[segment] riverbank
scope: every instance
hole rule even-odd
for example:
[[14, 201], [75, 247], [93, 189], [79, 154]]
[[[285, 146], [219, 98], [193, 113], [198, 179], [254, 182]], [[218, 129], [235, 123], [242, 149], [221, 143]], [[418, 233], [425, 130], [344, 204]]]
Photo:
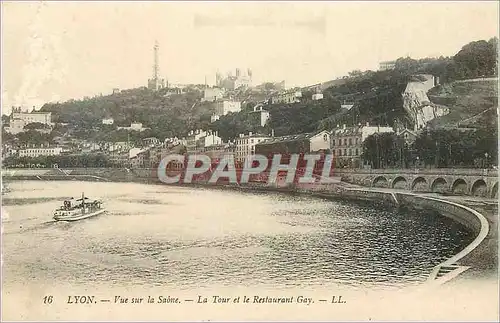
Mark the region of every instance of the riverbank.
[[[346, 200], [376, 204], [385, 207], [420, 210], [431, 210], [456, 221], [470, 229], [475, 234], [475, 240], [460, 253], [437, 266], [429, 277], [429, 282], [439, 284], [447, 282], [457, 277], [497, 277], [498, 259], [498, 229], [498, 212], [497, 203], [493, 199], [450, 196], [444, 196], [426, 193], [418, 194], [396, 189], [376, 189], [347, 184], [342, 182], [332, 184], [314, 185], [268, 185], [264, 183], [251, 183], [243, 185], [217, 185], [209, 184], [206, 180], [190, 184], [171, 184], [175, 186], [186, 186], [202, 188], [263, 192], [277, 192], [289, 194], [297, 194], [320, 198]], [[151, 170], [104, 169], [66, 170], [59, 169], [35, 170], [11, 170], [7, 174], [3, 173], [3, 180], [67, 180], [129, 182], [134, 182], [152, 184], [162, 184]]]

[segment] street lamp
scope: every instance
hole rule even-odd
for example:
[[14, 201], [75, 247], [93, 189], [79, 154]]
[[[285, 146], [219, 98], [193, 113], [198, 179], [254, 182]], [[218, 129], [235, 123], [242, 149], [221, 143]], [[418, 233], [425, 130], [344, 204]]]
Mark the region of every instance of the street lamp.
[[489, 154], [487, 152], [483, 155], [485, 155], [485, 168], [488, 168], [488, 158]]
[[419, 158], [417, 155], [416, 160], [415, 168], [417, 168], [419, 164]]

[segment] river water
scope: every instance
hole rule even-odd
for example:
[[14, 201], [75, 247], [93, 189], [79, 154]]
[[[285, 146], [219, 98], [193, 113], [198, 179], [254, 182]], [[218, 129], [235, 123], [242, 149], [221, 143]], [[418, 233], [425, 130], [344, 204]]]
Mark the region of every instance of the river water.
[[[126, 183], [62, 182], [23, 181], [10, 183], [11, 192], [3, 196], [2, 216], [3, 234], [3, 286], [34, 282], [56, 282], [74, 285], [152, 286], [169, 286], [181, 289], [221, 286], [348, 286], [354, 288], [384, 287], [399, 288], [414, 285], [424, 281], [434, 266], [464, 248], [474, 238], [462, 226], [448, 219], [433, 214], [399, 213], [363, 205], [306, 197], [291, 196], [277, 193], [265, 194]], [[69, 223], [52, 221], [51, 214], [64, 198], [81, 195], [83, 190], [89, 197], [103, 199], [108, 212], [95, 218]]]

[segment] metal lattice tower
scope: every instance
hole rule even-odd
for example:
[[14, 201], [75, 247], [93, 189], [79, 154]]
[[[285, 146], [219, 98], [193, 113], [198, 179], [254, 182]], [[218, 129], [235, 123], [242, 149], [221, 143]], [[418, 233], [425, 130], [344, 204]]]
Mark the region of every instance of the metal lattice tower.
[[154, 50], [154, 59], [153, 74], [153, 78], [154, 80], [158, 80], [160, 71], [159, 70], [159, 46], [158, 41], [155, 41]]

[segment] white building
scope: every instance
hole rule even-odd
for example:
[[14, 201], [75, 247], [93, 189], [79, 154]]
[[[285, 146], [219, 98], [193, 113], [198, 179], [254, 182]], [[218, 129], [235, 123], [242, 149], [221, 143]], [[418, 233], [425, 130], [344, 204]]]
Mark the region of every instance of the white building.
[[112, 118], [104, 118], [106, 119], [102, 119], [102, 124], [107, 125], [113, 125], [114, 123], [114, 119]]
[[235, 157], [236, 161], [243, 162], [247, 156], [255, 154], [255, 145], [266, 140], [271, 138], [269, 136], [258, 134], [254, 134], [250, 131], [248, 135], [240, 134], [238, 138], [235, 141], [236, 145], [235, 150]]
[[329, 131], [324, 130], [313, 135], [309, 138], [310, 144], [310, 152], [317, 152], [323, 150], [330, 150], [331, 146], [331, 135]]
[[199, 144], [202, 144], [204, 148], [215, 145], [220, 145], [223, 143], [221, 138], [219, 137], [217, 132], [208, 132], [205, 136], [200, 138], [201, 141], [203, 141]]
[[131, 123], [130, 129], [133, 130], [138, 131], [140, 131], [144, 128], [143, 127], [142, 123]]
[[379, 70], [390, 70], [395, 69], [395, 67], [396, 61], [384, 61], [379, 63]]
[[236, 112], [240, 112], [241, 110], [241, 102], [228, 100], [218, 100], [215, 104], [215, 115], [220, 116], [226, 115], [227, 114], [231, 112], [235, 113]]
[[344, 124], [342, 127], [338, 126], [331, 133], [331, 150], [337, 161], [337, 167], [361, 167], [362, 164], [361, 157], [363, 149], [363, 143], [367, 137], [376, 133], [389, 133], [394, 132], [393, 127], [379, 126], [371, 126], [367, 122], [365, 126], [360, 125], [348, 127]]
[[220, 88], [206, 88], [208, 89], [204, 89], [204, 95], [202, 99], [201, 98], [201, 102], [203, 102], [207, 101], [212, 102], [223, 98], [224, 94], [224, 90]]
[[319, 100], [323, 99], [323, 94], [321, 93], [316, 93], [312, 95], [312, 100]]
[[51, 121], [51, 112], [41, 112], [33, 110], [32, 112], [22, 112], [20, 107], [16, 108], [14, 107], [11, 113], [9, 123], [9, 127], [6, 127], [6, 131], [13, 134], [16, 134], [24, 131], [24, 126], [31, 123], [39, 123], [44, 124], [50, 127], [54, 126]]
[[271, 104], [286, 103], [293, 103], [300, 102], [300, 98], [302, 97], [302, 92], [300, 91], [290, 90], [292, 91], [281, 92], [276, 94], [271, 97]]
[[263, 105], [261, 104], [257, 104], [253, 109], [253, 113], [258, 114], [260, 126], [263, 127], [265, 126], [270, 117], [270, 112], [263, 109]]
[[32, 157], [47, 156], [51, 156], [60, 155], [62, 151], [62, 147], [42, 147], [40, 148], [32, 148], [20, 149], [19, 152], [19, 157]]

